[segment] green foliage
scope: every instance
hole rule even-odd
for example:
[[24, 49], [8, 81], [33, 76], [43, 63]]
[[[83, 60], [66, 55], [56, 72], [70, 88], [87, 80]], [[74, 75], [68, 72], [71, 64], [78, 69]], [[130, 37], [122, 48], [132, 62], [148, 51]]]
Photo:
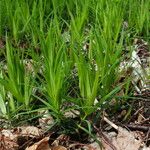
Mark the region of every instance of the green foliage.
[[[11, 110], [9, 111], [14, 113], [18, 111], [18, 109], [22, 107], [23, 106], [22, 110], [25, 109], [29, 110], [31, 107], [30, 105], [32, 92], [33, 90], [34, 83], [34, 79], [32, 75], [32, 72], [27, 68], [29, 67], [25, 66], [24, 57], [20, 50], [14, 49], [6, 39], [6, 52], [7, 72], [0, 78], [0, 82], [2, 86], [1, 88], [5, 87], [3, 88], [6, 90], [8, 97], [8, 104]], [[3, 96], [3, 103], [5, 103], [4, 97], [4, 93]]]
[[63, 91], [64, 86], [65, 78], [69, 69], [69, 63], [67, 59], [66, 50], [66, 46], [63, 39], [59, 34], [61, 32], [55, 29], [57, 25], [55, 24], [51, 24], [46, 38], [44, 38], [44, 35], [41, 35], [40, 41], [42, 54], [44, 58], [43, 65], [43, 74], [44, 78], [43, 82], [44, 86], [43, 85], [44, 90], [48, 96], [48, 98], [47, 98], [50, 105], [50, 109], [58, 114], [60, 113], [60, 111], [62, 104], [62, 98], [64, 90]]
[[[0, 39], [6, 36], [6, 52], [4, 56], [6, 69], [1, 64], [0, 85], [0, 109], [3, 115], [7, 117], [7, 113], [18, 113], [21, 109], [26, 111], [31, 110], [34, 105], [34, 101], [40, 100], [44, 106], [40, 104], [36, 107], [46, 107], [53, 113], [56, 118], [61, 119], [66, 108], [64, 103], [68, 103], [73, 102], [76, 107], [80, 112], [82, 119], [92, 113], [104, 103], [112, 99], [121, 89], [125, 84], [128, 92], [129, 83], [122, 83], [121, 85], [116, 82], [119, 75], [119, 65], [123, 58], [123, 51], [127, 44], [130, 45], [132, 40], [135, 36], [142, 36], [148, 39], [150, 28], [150, 14], [149, 10], [150, 6], [150, 1], [142, 0], [139, 1], [131, 0], [122, 1], [124, 0], [79, 0], [74, 1], [66, 0], [41, 0], [37, 1], [33, 0], [28, 0], [24, 1], [18, 0], [0, 0]], [[28, 57], [33, 61], [32, 71], [28, 70], [25, 61]], [[95, 99], [99, 100], [97, 104], [95, 104]], [[74, 109], [74, 106], [66, 109]]]
[[[2, 117], [7, 118], [8, 113], [7, 115], [6, 101], [5, 99], [6, 97], [6, 92], [3, 85], [1, 83], [0, 86], [0, 114]], [[3, 75], [1, 70], [0, 77], [1, 78], [3, 78]]]

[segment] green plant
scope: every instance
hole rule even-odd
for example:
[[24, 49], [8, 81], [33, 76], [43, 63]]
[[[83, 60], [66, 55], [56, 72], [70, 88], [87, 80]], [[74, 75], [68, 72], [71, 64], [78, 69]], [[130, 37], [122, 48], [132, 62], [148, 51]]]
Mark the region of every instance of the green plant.
[[144, 36], [148, 36], [150, 27], [149, 26], [149, 12], [150, 2], [148, 1], [142, 0], [138, 2], [136, 1], [129, 1], [127, 7], [128, 5], [128, 9], [127, 16], [128, 14], [127, 21], [129, 22], [129, 26], [136, 31], [136, 34], [139, 35], [143, 34]]
[[44, 94], [45, 92], [47, 96], [47, 102], [43, 100], [46, 105], [48, 104], [49, 109], [53, 111], [57, 117], [58, 116], [61, 114], [60, 108], [61, 110], [63, 95], [63, 93], [65, 89], [64, 84], [66, 75], [69, 69], [69, 63], [67, 59], [66, 51], [66, 47], [65, 43], [60, 34], [61, 33], [56, 31], [58, 30], [55, 30], [55, 24], [52, 23], [50, 26], [47, 37], [45, 39], [43, 35], [41, 35], [40, 41], [42, 54], [44, 58], [43, 65], [43, 73], [44, 79], [42, 82], [44, 85]]
[[[87, 116], [93, 112], [94, 112], [96, 108], [100, 106], [104, 102], [111, 99], [113, 95], [117, 93], [121, 89], [121, 85], [114, 87], [115, 81], [117, 78], [119, 65], [121, 60], [121, 56], [123, 48], [124, 35], [124, 31], [122, 27], [123, 21], [123, 17], [125, 9], [122, 10], [120, 7], [123, 3], [108, 3], [103, 1], [103, 3], [97, 3], [95, 15], [96, 17], [94, 27], [92, 24], [85, 35], [84, 29], [88, 27], [85, 25], [88, 12], [89, 6], [83, 8], [85, 11], [77, 9], [76, 16], [73, 16], [70, 12], [71, 18], [71, 40], [72, 46], [71, 44], [72, 53], [74, 56], [75, 63], [77, 67], [79, 83], [80, 94], [81, 98], [78, 104], [83, 112]], [[84, 38], [89, 46], [85, 51], [83, 48]], [[94, 107], [94, 101], [98, 98], [99, 100], [98, 104]], [[119, 10], [120, 16], [117, 15]]]
[[[64, 111], [76, 109], [80, 110], [80, 115], [83, 120], [98, 108], [102, 108], [104, 103], [106, 103], [115, 97], [115, 94], [121, 90], [122, 86], [125, 86], [125, 92], [123, 97], [127, 97], [130, 90], [130, 80], [126, 79], [123, 83], [118, 83], [117, 80], [120, 75], [119, 69], [119, 65], [123, 58], [129, 46], [133, 46], [133, 41], [136, 35], [141, 36], [147, 41], [149, 41], [150, 21], [149, 9], [150, 1], [142, 0], [138, 1], [132, 0], [82, 0], [71, 1], [67, 0], [38, 0], [40, 1], [30, 0], [23, 1], [15, 0], [0, 0], [1, 9], [0, 10], [0, 38], [7, 34], [6, 43], [6, 54], [2, 56], [4, 61], [6, 58], [6, 71], [1, 66], [0, 83], [0, 108], [3, 115], [9, 117], [9, 113], [20, 113], [19, 110], [31, 111], [31, 109], [41, 107], [40, 105], [34, 106], [33, 99], [38, 99], [43, 102], [46, 106], [41, 106], [49, 110], [57, 119], [64, 119], [63, 115]], [[26, 59], [31, 59], [34, 65], [31, 71], [27, 69], [30, 62], [25, 63]], [[74, 102], [73, 106], [68, 106], [66, 110], [63, 102], [70, 103]], [[69, 35], [66, 41], [63, 35]], [[35, 81], [37, 91], [33, 92], [35, 85]], [[130, 54], [132, 49], [128, 49]], [[75, 68], [75, 73], [71, 70]], [[95, 100], [99, 101], [95, 105]], [[73, 90], [72, 94], [68, 93]], [[3, 49], [5, 50], [5, 45]]]
[[3, 75], [3, 79], [1, 76], [0, 81], [1, 85], [3, 85], [9, 96], [8, 104], [11, 110], [9, 111], [13, 113], [14, 113], [20, 110], [20, 108], [29, 110], [31, 108], [30, 104], [32, 97], [31, 97], [33, 89], [34, 83], [34, 78], [33, 78], [31, 70], [26, 66], [25, 65], [24, 60], [24, 56], [21, 51], [21, 50], [14, 49], [6, 39], [6, 54], [7, 68], [7, 72]]
[[[7, 113], [6, 103], [6, 99], [5, 101], [6, 97], [6, 90], [5, 90], [3, 85], [1, 83], [0, 85], [0, 116], [5, 117], [3, 118], [7, 118], [8, 113], [7, 115], [8, 111]], [[3, 75], [1, 70], [0, 77], [1, 78], [3, 78]]]

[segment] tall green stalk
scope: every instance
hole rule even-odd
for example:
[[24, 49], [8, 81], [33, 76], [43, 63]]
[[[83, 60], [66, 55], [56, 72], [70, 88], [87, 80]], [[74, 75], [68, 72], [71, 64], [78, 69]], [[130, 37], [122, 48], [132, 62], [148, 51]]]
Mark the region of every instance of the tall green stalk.
[[10, 100], [8, 101], [11, 109], [12, 109], [12, 112], [16, 112], [18, 108], [22, 105], [24, 109], [30, 109], [30, 105], [32, 92], [34, 84], [34, 80], [32, 74], [33, 73], [29, 70], [28, 69], [24, 62], [24, 56], [21, 51], [13, 48], [7, 40], [6, 45], [6, 54], [7, 68], [7, 72], [4, 76], [3, 78], [0, 78], [0, 82], [4, 87], [6, 90], [10, 92], [11, 96]]
[[47, 98], [49, 105], [48, 105], [51, 111], [52, 110], [57, 115], [61, 114], [60, 110], [62, 105], [62, 101], [63, 97], [62, 98], [66, 74], [68, 71], [68, 62], [66, 52], [66, 47], [64, 41], [57, 31], [55, 29], [55, 24], [51, 24], [49, 29], [48, 34], [46, 38], [42, 35], [40, 39], [41, 46], [44, 59], [43, 65], [44, 65], [43, 73], [45, 81], [43, 81], [44, 85], [44, 90], [46, 93], [48, 97]]

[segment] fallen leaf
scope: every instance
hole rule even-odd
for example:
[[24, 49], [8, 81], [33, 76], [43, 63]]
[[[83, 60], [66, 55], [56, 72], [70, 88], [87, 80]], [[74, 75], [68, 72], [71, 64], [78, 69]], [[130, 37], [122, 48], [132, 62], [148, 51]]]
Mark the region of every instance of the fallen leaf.
[[14, 140], [17, 136], [16, 134], [13, 134], [11, 130], [7, 129], [8, 130], [4, 129], [1, 131], [1, 133], [4, 137], [8, 137], [10, 140]]
[[53, 149], [51, 150], [66, 150], [68, 149], [63, 146], [55, 146], [51, 148]]
[[141, 139], [136, 139], [133, 133], [128, 131], [128, 130], [125, 129], [121, 127], [118, 128], [118, 133], [117, 138], [114, 138], [112, 144], [113, 142], [113, 144], [117, 149], [118, 150], [138, 150], [140, 148], [142, 141]]
[[4, 136], [5, 135], [0, 134], [0, 150], [17, 150], [18, 148], [18, 143], [17, 145], [16, 141], [13, 140], [8, 137]]
[[49, 114], [48, 110], [44, 111], [46, 110], [42, 111], [44, 110], [40, 111], [39, 110], [39, 114], [43, 116], [40, 118], [39, 119], [39, 126], [40, 126], [42, 130], [46, 130], [50, 128], [48, 127], [54, 124], [54, 120], [50, 113]]
[[31, 137], [40, 136], [41, 134], [40, 128], [39, 130], [37, 127], [32, 126], [28, 126], [26, 127], [21, 127], [20, 130], [21, 128], [21, 133], [19, 134], [23, 135], [27, 135]]
[[52, 144], [50, 144], [54, 147], [55, 146], [63, 145], [65, 143], [66, 145], [69, 139], [69, 137], [63, 134], [61, 134], [58, 138], [57, 136], [57, 140], [56, 138]]
[[48, 140], [49, 142], [49, 137], [46, 137], [44, 138], [40, 141], [36, 143], [31, 146], [26, 148], [25, 150], [51, 150], [50, 145], [49, 147], [49, 143]]

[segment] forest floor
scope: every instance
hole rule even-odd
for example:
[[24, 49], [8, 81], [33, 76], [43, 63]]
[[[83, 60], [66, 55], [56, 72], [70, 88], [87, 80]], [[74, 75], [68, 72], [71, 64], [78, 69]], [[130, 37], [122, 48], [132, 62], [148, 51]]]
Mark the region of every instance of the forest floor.
[[[117, 106], [115, 100], [109, 105], [113, 106], [109, 109], [98, 110], [93, 114], [89, 117], [89, 121], [92, 125], [92, 133], [84, 132], [79, 130], [76, 134], [74, 133], [63, 134], [62, 128], [55, 126], [49, 131], [49, 124], [53, 125], [53, 119], [46, 111], [41, 113], [43, 113], [42, 117], [35, 121], [34, 126], [31, 124], [27, 124], [15, 127], [5, 127], [10, 123], [5, 120], [0, 120], [1, 124], [0, 133], [0, 150], [101, 150], [99, 149], [106, 150], [150, 150], [150, 89], [141, 90], [137, 85], [135, 89], [134, 99], [124, 102], [125, 103], [119, 102], [118, 107], [122, 106], [117, 112], [113, 112], [113, 107]], [[147, 50], [147, 55], [143, 55], [146, 51], [145, 48], [138, 50], [138, 56], [149, 56], [149, 52]], [[79, 119], [75, 117], [68, 121], [78, 120]], [[4, 47], [2, 41], [0, 41], [0, 47]], [[68, 129], [66, 127], [64, 130]]]

